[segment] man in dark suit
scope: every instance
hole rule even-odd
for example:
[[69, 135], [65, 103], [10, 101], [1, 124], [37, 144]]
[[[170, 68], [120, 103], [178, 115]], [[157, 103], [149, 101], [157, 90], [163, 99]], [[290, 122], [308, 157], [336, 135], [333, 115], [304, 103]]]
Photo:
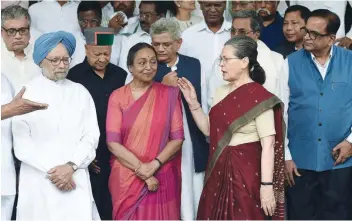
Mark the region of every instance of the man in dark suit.
[[115, 90], [123, 86], [126, 78], [127, 74], [122, 68], [110, 63], [111, 50], [114, 38], [113, 29], [101, 27], [85, 29], [84, 33], [86, 40], [86, 57], [83, 62], [70, 69], [67, 78], [75, 82], [82, 84], [90, 93], [95, 103], [100, 133], [100, 137], [95, 159], [90, 166], [90, 174], [93, 196], [97, 206], [100, 216], [102, 220], [112, 220], [112, 205], [111, 198], [108, 186], [108, 181], [110, 173], [110, 167], [109, 163], [110, 157], [110, 153], [106, 144], [106, 117], [108, 102], [111, 93]]
[[[162, 18], [153, 24], [150, 31], [152, 39], [152, 44], [157, 54], [158, 62], [158, 69], [155, 80], [164, 84], [177, 87], [177, 79], [180, 77], [185, 77], [192, 83], [195, 88], [197, 95], [199, 101], [206, 100], [206, 96], [205, 91], [206, 87], [202, 85], [202, 78], [200, 62], [194, 58], [182, 55], [177, 53], [182, 43], [181, 34], [178, 23], [175, 20]], [[205, 172], [209, 152], [209, 148], [205, 137], [199, 129], [193, 119], [192, 115], [184, 98], [182, 98], [183, 103], [185, 140], [182, 149], [182, 164], [181, 168], [182, 174], [181, 214], [181, 220], [192, 220], [196, 218], [197, 209], [201, 192], [203, 188], [204, 170]], [[201, 102], [204, 110], [206, 102]]]

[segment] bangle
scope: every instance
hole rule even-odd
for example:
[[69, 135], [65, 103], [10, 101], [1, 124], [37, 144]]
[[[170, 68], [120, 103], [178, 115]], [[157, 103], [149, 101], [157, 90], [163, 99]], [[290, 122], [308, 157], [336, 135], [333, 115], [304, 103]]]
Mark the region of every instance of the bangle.
[[153, 159], [155, 160], [159, 163], [159, 167], [163, 166], [162, 165], [162, 162], [157, 158]]
[[273, 183], [271, 182], [261, 182], [261, 185], [273, 185]]
[[190, 107], [190, 111], [194, 111], [200, 109], [201, 108], [200, 104], [197, 108], [191, 109]]

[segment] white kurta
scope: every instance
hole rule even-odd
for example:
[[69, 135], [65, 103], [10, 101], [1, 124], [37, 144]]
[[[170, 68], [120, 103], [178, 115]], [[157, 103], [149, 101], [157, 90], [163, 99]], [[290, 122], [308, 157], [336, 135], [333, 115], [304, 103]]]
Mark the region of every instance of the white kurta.
[[[270, 92], [276, 95], [278, 94], [278, 84], [280, 72], [282, 70], [282, 66], [284, 62], [283, 56], [276, 52], [272, 51], [261, 41], [257, 39], [258, 49], [258, 55], [257, 59], [259, 64], [261, 65], [265, 72], [266, 76], [266, 80], [263, 86]], [[213, 104], [214, 94], [217, 88], [224, 84], [227, 84], [228, 82], [223, 80], [222, 72], [219, 66], [219, 62], [217, 61], [213, 63], [212, 74], [207, 80], [208, 100], [207, 100], [209, 111]]]
[[[24, 98], [43, 103], [49, 104], [48, 109], [34, 112], [24, 115], [13, 117], [12, 127], [15, 155], [22, 162], [20, 174], [19, 195], [17, 209], [17, 220], [93, 220], [95, 206], [92, 194], [88, 166], [95, 158], [100, 134], [99, 130], [94, 102], [88, 91], [81, 85], [66, 79], [55, 83], [41, 75], [27, 84]], [[47, 171], [56, 166], [64, 164], [70, 161], [74, 162], [79, 168], [72, 177], [76, 184], [76, 189], [70, 192], [61, 192], [46, 177]]]
[[39, 75], [41, 69], [34, 63], [33, 58], [33, 44], [30, 43], [24, 50], [25, 56], [24, 60], [19, 60], [15, 55], [13, 51], [8, 51], [4, 42], [1, 38], [1, 62], [2, 64], [1, 69], [1, 73], [5, 75], [10, 82], [14, 89], [16, 91], [20, 90], [22, 86], [28, 82], [35, 77]]
[[[12, 139], [11, 122], [11, 118], [9, 118], [1, 121], [1, 220], [11, 220], [13, 208], [16, 192], [16, 174], [13, 155], [12, 152], [13, 144]], [[8, 80], [5, 75], [1, 74], [1, 105], [9, 104], [12, 100], [14, 95], [14, 91], [12, 86]]]
[[44, 0], [34, 4], [29, 7], [28, 11], [31, 17], [31, 24], [30, 28], [31, 36], [31, 42], [33, 42], [42, 35], [50, 32], [54, 32], [62, 30], [76, 35], [81, 31], [78, 21], [77, 10], [79, 3], [71, 0], [66, 3], [62, 6], [55, 0]]

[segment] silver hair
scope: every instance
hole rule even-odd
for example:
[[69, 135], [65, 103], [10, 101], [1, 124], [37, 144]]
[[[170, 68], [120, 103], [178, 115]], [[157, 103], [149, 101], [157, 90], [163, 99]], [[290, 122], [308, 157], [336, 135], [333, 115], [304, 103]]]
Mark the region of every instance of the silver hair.
[[250, 23], [251, 29], [255, 32], [261, 32], [263, 25], [263, 21], [262, 19], [255, 11], [251, 10], [243, 10], [233, 13], [233, 20], [239, 18], [250, 18], [251, 20], [251, 25]]
[[175, 19], [171, 18], [161, 18], [154, 23], [153, 23], [150, 29], [150, 34], [153, 38], [154, 35], [158, 35], [164, 33], [169, 33], [171, 36], [173, 40], [179, 40], [181, 37], [181, 31], [178, 23]]
[[4, 23], [8, 20], [16, 19], [25, 18], [28, 20], [28, 24], [30, 27], [31, 21], [31, 19], [27, 9], [24, 8], [18, 5], [11, 5], [1, 10], [1, 26], [4, 26]]

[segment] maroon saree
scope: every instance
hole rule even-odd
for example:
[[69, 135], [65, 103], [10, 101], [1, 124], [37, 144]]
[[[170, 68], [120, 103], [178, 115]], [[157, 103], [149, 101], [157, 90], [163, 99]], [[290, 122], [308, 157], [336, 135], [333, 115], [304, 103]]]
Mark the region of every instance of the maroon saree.
[[197, 220], [262, 220], [266, 218], [261, 206], [260, 199], [261, 165], [261, 146], [260, 142], [247, 143], [236, 146], [229, 146], [230, 141], [233, 133], [254, 119], [263, 112], [269, 109], [274, 109], [275, 127], [276, 132], [274, 172], [273, 177], [275, 195], [277, 206], [273, 219], [284, 220], [284, 150], [283, 146], [284, 136], [284, 123], [282, 115], [281, 102], [278, 98], [267, 91], [260, 84], [254, 83], [250, 83], [242, 86], [228, 95], [221, 101], [212, 108], [209, 114], [210, 124], [210, 156], [205, 178], [205, 185], [202, 193], [198, 210]]

